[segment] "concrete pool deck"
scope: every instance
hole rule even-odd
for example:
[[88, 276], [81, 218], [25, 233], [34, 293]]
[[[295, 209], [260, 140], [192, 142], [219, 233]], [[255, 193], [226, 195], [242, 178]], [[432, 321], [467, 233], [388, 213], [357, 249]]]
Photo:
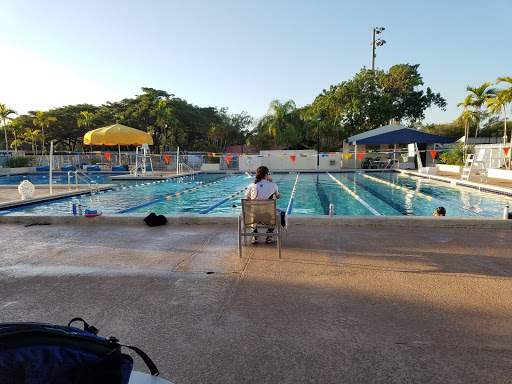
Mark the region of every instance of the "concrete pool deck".
[[[429, 228], [397, 227], [392, 225], [356, 226], [290, 225], [282, 259], [278, 259], [275, 244], [243, 247], [243, 258], [238, 258], [236, 224], [177, 225], [171, 220], [167, 226], [149, 228], [141, 221], [115, 225], [102, 217], [34, 226], [37, 221], [0, 223], [0, 322], [37, 321], [64, 324], [77, 315], [100, 329], [100, 336], [116, 335], [124, 344], [139, 346], [153, 358], [163, 378], [177, 383], [509, 383], [512, 361], [512, 256], [510, 249], [512, 229], [464, 228], [444, 227], [452, 218], [428, 218]], [[147, 372], [141, 360], [134, 356], [136, 370]]]

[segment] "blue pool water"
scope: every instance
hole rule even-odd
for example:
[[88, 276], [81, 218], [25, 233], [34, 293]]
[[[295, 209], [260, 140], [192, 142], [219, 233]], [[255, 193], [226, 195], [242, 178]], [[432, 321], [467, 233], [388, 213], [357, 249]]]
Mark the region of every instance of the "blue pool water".
[[[8, 175], [0, 176], [0, 185], [19, 185], [24, 180], [29, 180], [32, 184], [37, 185], [49, 184], [49, 173], [37, 173], [39, 174]], [[107, 184], [111, 183], [110, 177], [114, 175], [119, 175], [123, 173], [112, 174], [88, 172], [86, 176], [80, 175], [85, 179], [89, 181], [88, 177], [90, 178], [99, 184]], [[52, 173], [52, 184], [68, 184], [68, 173]], [[75, 176], [71, 174], [71, 183], [75, 185]], [[78, 184], [86, 184], [82, 179], [78, 178]]]
[[[286, 211], [289, 205], [295, 183], [297, 179], [296, 191], [292, 206], [291, 214], [302, 215], [328, 215], [330, 203], [334, 205], [334, 215], [431, 216], [437, 206], [445, 206], [448, 216], [474, 216], [501, 217], [505, 204], [512, 204], [511, 198], [464, 188], [455, 188], [447, 184], [420, 178], [412, 177], [395, 172], [384, 172], [367, 175], [360, 173], [304, 173], [298, 174], [276, 173], [271, 176], [278, 185], [281, 193], [281, 199], [277, 200], [277, 207]], [[243, 174], [204, 174], [196, 176], [193, 181], [190, 177], [174, 179], [163, 182], [152, 182], [131, 186], [121, 186], [115, 190], [92, 195], [89, 194], [20, 209], [13, 209], [7, 214], [16, 215], [62, 215], [71, 214], [73, 201], [80, 203], [84, 209], [97, 209], [105, 213], [146, 214], [153, 212], [160, 214], [191, 213], [230, 214], [234, 204], [240, 210], [240, 199], [246, 196], [244, 190], [253, 179]]]

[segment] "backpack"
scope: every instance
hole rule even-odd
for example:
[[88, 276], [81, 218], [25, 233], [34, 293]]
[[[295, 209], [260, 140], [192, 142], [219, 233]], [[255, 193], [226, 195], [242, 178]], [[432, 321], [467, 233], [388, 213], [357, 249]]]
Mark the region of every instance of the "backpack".
[[[121, 352], [121, 345], [114, 336], [107, 339], [97, 336], [98, 330], [80, 318], [74, 318], [65, 326], [40, 323], [6, 323], [0, 324], [0, 383], [7, 384], [127, 384], [133, 367], [133, 360], [131, 356]], [[136, 347], [122, 345], [134, 351], [144, 360], [152, 375], [157, 377], [159, 373], [155, 365], [145, 353]], [[84, 325], [84, 330], [70, 326], [74, 321], [81, 321]]]
[[153, 212], [147, 216], [144, 220], [149, 227], [152, 227], [166, 224], [167, 220], [165, 216], [163, 215], [157, 215]]

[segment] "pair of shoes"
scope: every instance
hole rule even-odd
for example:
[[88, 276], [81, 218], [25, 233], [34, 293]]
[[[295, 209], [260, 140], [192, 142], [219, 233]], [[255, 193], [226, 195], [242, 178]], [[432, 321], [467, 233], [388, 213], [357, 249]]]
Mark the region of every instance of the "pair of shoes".
[[267, 236], [266, 239], [265, 243], [268, 244], [272, 243], [276, 241], [273, 237], [269, 236]]
[[258, 244], [258, 238], [255, 236], [253, 236], [251, 240], [251, 243], [254, 244]]

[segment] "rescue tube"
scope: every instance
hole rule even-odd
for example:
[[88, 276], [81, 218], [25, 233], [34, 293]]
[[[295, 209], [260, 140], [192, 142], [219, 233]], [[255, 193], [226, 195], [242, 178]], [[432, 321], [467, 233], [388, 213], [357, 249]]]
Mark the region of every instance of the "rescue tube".
[[102, 214], [102, 212], [98, 213], [87, 213], [83, 215], [86, 217], [92, 217], [101, 216]]

